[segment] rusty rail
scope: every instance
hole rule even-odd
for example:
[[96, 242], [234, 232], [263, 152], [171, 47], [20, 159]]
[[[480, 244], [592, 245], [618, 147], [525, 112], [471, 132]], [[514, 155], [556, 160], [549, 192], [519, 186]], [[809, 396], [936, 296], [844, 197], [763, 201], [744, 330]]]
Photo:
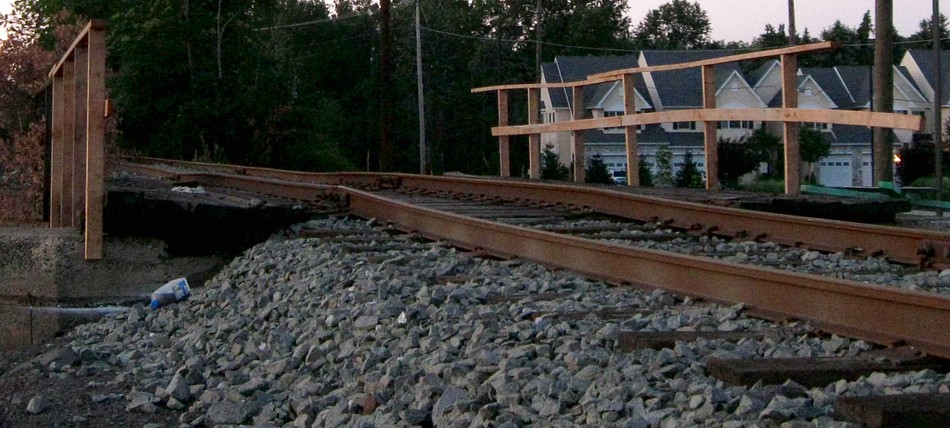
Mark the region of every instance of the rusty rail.
[[675, 227], [698, 230], [739, 238], [766, 239], [778, 243], [826, 251], [847, 251], [859, 254], [882, 254], [894, 261], [910, 264], [950, 265], [950, 233], [880, 226], [744, 210], [665, 199], [598, 188], [525, 181], [514, 181], [468, 177], [423, 176], [404, 174], [338, 173], [311, 173], [263, 168], [142, 158], [144, 161], [253, 176], [331, 185], [373, 185], [383, 178], [399, 180], [402, 186], [431, 191], [463, 192], [507, 199], [519, 199], [560, 203], [589, 208], [597, 212], [642, 221], [658, 220]]
[[[210, 184], [230, 186], [264, 193], [308, 199], [323, 197], [329, 192], [336, 192], [347, 198], [351, 213], [393, 222], [408, 230], [435, 238], [451, 240], [487, 250], [516, 255], [545, 264], [565, 268], [593, 277], [616, 282], [664, 289], [726, 303], [745, 303], [751, 308], [776, 318], [788, 318], [808, 320], [823, 330], [886, 345], [905, 344], [915, 346], [930, 354], [950, 358], [950, 330], [940, 327], [950, 323], [950, 298], [938, 295], [789, 272], [666, 252], [628, 247], [582, 238], [492, 222], [410, 205], [344, 186], [331, 186], [302, 182], [289, 183], [278, 179], [210, 173], [185, 173], [178, 178]], [[401, 176], [403, 184], [412, 184], [409, 176]], [[497, 187], [510, 187], [512, 183], [495, 182]], [[371, 178], [372, 174], [362, 174], [355, 177]], [[139, 172], [148, 172], [147, 167], [141, 167]], [[454, 179], [444, 179], [448, 186]]]

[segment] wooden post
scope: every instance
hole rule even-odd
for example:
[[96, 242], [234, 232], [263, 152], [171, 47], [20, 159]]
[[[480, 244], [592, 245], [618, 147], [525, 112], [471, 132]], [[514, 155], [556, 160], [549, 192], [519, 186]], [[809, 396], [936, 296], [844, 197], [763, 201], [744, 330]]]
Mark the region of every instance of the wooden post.
[[[713, 121], [704, 121], [704, 128], [705, 168], [706, 174], [706, 190], [718, 190], [718, 147], [717, 122]], [[702, 69], [703, 103], [703, 109], [716, 109], [716, 85], [715, 66], [711, 65], [704, 65]]]
[[[785, 193], [789, 195], [796, 195], [800, 193], [801, 183], [801, 159], [799, 145], [799, 123], [791, 122], [784, 122], [783, 128], [785, 164]], [[797, 108], [798, 104], [797, 89], [797, 57], [793, 54], [782, 54], [781, 61], [783, 108]]]
[[[533, 179], [540, 179], [540, 160], [541, 154], [540, 141], [541, 133], [529, 134], [529, 177]], [[528, 90], [528, 124], [537, 124], [540, 120], [540, 88], [532, 88]]]
[[[639, 177], [639, 154], [638, 149], [637, 126], [625, 126], [625, 147], [627, 162], [627, 184], [630, 186], [640, 186]], [[624, 115], [630, 115], [636, 114], [635, 98], [636, 98], [634, 74], [625, 74], [622, 79], [624, 99]]]
[[63, 76], [54, 76], [52, 84], [53, 92], [51, 127], [51, 151], [50, 174], [50, 227], [56, 228], [64, 226], [61, 215], [62, 204], [63, 172], [62, 168], [63, 160], [63, 146], [64, 112], [65, 102], [63, 93], [64, 81]]
[[[875, 0], [875, 47], [872, 89], [873, 89], [872, 110], [876, 112], [893, 112], [894, 102], [893, 49], [894, 45], [893, 18], [893, 0]], [[893, 182], [893, 145], [891, 137], [892, 130], [880, 127], [873, 127], [872, 132], [873, 187], [879, 186], [881, 181]], [[934, 135], [940, 134], [943, 129], [934, 129]]]
[[103, 209], [105, 192], [104, 173], [105, 165], [104, 150], [105, 88], [105, 27], [93, 25], [88, 34], [87, 112], [86, 125], [86, 182], [85, 255], [86, 260], [98, 260], [103, 258]]
[[[576, 130], [571, 132], [571, 138], [574, 155], [574, 163], [573, 167], [574, 181], [580, 183], [585, 183], [586, 150], [585, 152], [584, 130]], [[584, 91], [584, 86], [574, 86], [572, 92], [572, 120], [581, 120], [585, 118]]]
[[87, 111], [86, 100], [87, 89], [86, 84], [88, 65], [88, 50], [84, 47], [77, 47], [74, 52], [75, 64], [75, 79], [74, 96], [75, 104], [74, 125], [73, 154], [73, 176], [72, 195], [73, 215], [71, 226], [77, 228], [81, 227], [85, 202], [85, 145], [86, 133], [85, 124]]
[[[499, 136], [499, 143], [500, 177], [511, 177], [510, 166], [510, 136]], [[505, 90], [498, 90], [498, 110], [499, 126], [507, 126], [509, 121], [509, 107], [508, 92]]]
[[76, 102], [75, 93], [75, 63], [71, 58], [63, 64], [63, 94], [64, 104], [63, 108], [62, 151], [62, 166], [61, 211], [60, 218], [64, 227], [74, 227], [72, 221], [75, 211], [79, 207], [74, 207], [72, 198], [74, 178], [78, 172], [74, 171], [74, 144], [76, 124], [75, 117], [75, 106]]

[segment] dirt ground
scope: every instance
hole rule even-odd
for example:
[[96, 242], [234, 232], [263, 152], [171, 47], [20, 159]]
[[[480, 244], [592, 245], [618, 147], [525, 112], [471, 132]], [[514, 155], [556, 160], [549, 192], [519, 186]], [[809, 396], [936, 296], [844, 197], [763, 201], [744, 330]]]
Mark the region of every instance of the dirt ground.
[[[162, 407], [153, 414], [140, 413], [126, 410], [127, 401], [125, 396], [131, 389], [132, 383], [123, 379], [117, 379], [115, 373], [75, 370], [71, 373], [49, 372], [41, 370], [35, 360], [39, 356], [66, 343], [63, 339], [54, 339], [43, 344], [14, 353], [0, 353], [0, 424], [0, 428], [27, 427], [141, 427], [151, 424], [155, 427], [175, 427], [179, 425], [179, 413]], [[46, 409], [37, 414], [28, 413], [27, 407], [31, 399], [40, 394], [47, 403]]]

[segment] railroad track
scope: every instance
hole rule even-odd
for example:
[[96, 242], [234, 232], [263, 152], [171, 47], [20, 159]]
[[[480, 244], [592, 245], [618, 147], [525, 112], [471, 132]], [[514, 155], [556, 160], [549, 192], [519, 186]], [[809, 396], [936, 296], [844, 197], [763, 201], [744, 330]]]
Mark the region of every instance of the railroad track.
[[[616, 217], [671, 230], [675, 229], [708, 240], [716, 237], [790, 245], [791, 251], [832, 251], [863, 257], [874, 254], [883, 259], [925, 267], [946, 265], [941, 248], [950, 247], [950, 234], [752, 212], [666, 200], [575, 186], [469, 178], [365, 174], [361, 173], [319, 174], [235, 166], [149, 159], [152, 165], [123, 163], [123, 169], [189, 182], [238, 188], [306, 200], [322, 199], [335, 195], [345, 198], [351, 212], [369, 218], [389, 221], [418, 234], [502, 255], [522, 257], [616, 283], [666, 289], [691, 296], [728, 303], [742, 303], [773, 318], [807, 319], [823, 330], [886, 345], [907, 344], [931, 354], [950, 358], [950, 331], [921, 328], [928, 325], [946, 325], [950, 320], [950, 299], [935, 294], [738, 263], [692, 254], [683, 254], [592, 239], [544, 230], [543, 223], [596, 215]], [[505, 223], [484, 219], [505, 216]], [[789, 231], [806, 230], [793, 239]], [[427, 199], [433, 206], [412, 204]], [[714, 253], [722, 242], [708, 246]], [[519, 219], [531, 228], [514, 224]]]
[[[352, 214], [392, 223], [415, 239], [423, 237], [490, 254], [525, 258], [619, 284], [630, 284], [673, 291], [691, 298], [731, 304], [741, 303], [745, 312], [777, 321], [806, 320], [808, 332], [778, 328], [757, 332], [728, 332], [624, 333], [624, 346], [668, 346], [678, 340], [730, 340], [773, 335], [833, 333], [877, 343], [892, 349], [890, 354], [847, 359], [800, 359], [748, 361], [710, 361], [708, 369], [727, 381], [741, 383], [791, 378], [809, 386], [870, 373], [941, 367], [944, 362], [929, 359], [928, 355], [950, 358], [950, 331], [934, 327], [950, 322], [950, 299], [940, 294], [900, 289], [889, 284], [858, 283], [870, 274], [886, 280], [945, 266], [948, 234], [756, 213], [677, 202], [582, 187], [464, 178], [361, 174], [314, 174], [233, 166], [150, 160], [163, 165], [123, 164], [123, 169], [188, 182], [236, 188], [306, 200], [323, 200], [334, 195], [344, 198]], [[384, 248], [401, 248], [388, 240], [351, 236], [354, 245], [364, 240]], [[633, 313], [608, 309], [594, 314], [600, 317], [627, 317]], [[794, 239], [788, 230], [810, 230]], [[542, 293], [524, 299], [560, 298]], [[834, 251], [830, 259], [815, 250]], [[815, 268], [807, 273], [793, 271], [801, 267]], [[574, 314], [581, 318], [593, 312]]]

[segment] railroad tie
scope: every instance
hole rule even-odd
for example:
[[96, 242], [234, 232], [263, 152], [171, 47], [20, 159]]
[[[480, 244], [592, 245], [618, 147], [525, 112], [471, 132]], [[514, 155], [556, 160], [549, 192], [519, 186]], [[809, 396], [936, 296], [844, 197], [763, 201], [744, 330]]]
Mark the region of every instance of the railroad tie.
[[711, 340], [722, 340], [732, 342], [737, 342], [746, 338], [759, 339], [767, 337], [778, 337], [799, 334], [794, 329], [780, 329], [749, 331], [642, 331], [625, 331], [621, 332], [617, 345], [618, 350], [629, 352], [640, 349], [650, 349], [673, 348], [678, 341], [692, 342], [700, 339]]
[[836, 419], [859, 424], [865, 427], [873, 428], [889, 426], [912, 426], [927, 427], [950, 426], [950, 394], [940, 393], [938, 394], [904, 394], [880, 396], [841, 397], [836, 401], [834, 412]]
[[714, 377], [732, 385], [752, 385], [760, 381], [766, 384], [780, 384], [790, 380], [806, 387], [822, 387], [841, 379], [854, 380], [875, 372], [885, 373], [913, 371], [928, 369], [939, 370], [945, 366], [945, 362], [931, 357], [900, 355], [904, 350], [885, 350], [881, 352], [870, 352], [861, 357], [772, 358], [750, 359], [710, 359], [707, 363], [707, 371]]

